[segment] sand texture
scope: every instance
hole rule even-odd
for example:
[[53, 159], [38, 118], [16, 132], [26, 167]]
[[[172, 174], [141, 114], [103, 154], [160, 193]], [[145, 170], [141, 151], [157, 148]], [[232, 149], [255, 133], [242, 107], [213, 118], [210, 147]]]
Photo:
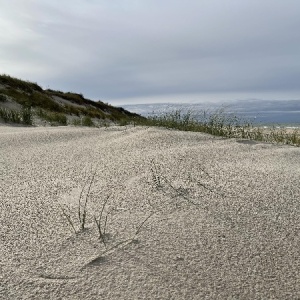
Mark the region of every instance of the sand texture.
[[[78, 128], [72, 127], [49, 127], [29, 128], [0, 126], [0, 299], [251, 299], [300, 299], [300, 148], [219, 138], [204, 134], [143, 127]], [[86, 200], [85, 230], [80, 230], [79, 210], [82, 218]], [[102, 212], [101, 228], [105, 244], [100, 239], [95, 220], [99, 220]], [[66, 217], [70, 218], [77, 232], [73, 231]]]

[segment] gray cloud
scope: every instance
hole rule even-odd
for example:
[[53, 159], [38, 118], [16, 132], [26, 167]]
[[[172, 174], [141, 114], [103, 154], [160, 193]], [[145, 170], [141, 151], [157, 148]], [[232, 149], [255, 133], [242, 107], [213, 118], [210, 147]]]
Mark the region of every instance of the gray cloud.
[[295, 0], [263, 1], [218, 0], [160, 1], [156, 0], [142, 1], [135, 0], [101, 1], [65, 1], [28, 1], [14, 0], [8, 1], [0, 0], [1, 5], [0, 60], [2, 72], [41, 83], [45, 87], [82, 92], [88, 97], [110, 101], [138, 97], [159, 97], [163, 95], [179, 95], [209, 93], [255, 93], [271, 91], [285, 93], [289, 97], [289, 92], [299, 91], [300, 65], [300, 2]]

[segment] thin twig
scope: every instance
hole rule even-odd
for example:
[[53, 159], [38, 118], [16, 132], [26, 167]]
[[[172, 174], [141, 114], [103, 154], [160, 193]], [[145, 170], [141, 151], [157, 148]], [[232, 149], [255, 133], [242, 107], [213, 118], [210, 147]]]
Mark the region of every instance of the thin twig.
[[[88, 179], [90, 178], [87, 178], [81, 191], [80, 194], [78, 202], [78, 216], [80, 224], [82, 224], [81, 208], [81, 199], [85, 188], [88, 182]], [[85, 175], [86, 177], [86, 173], [85, 171]]]
[[90, 181], [90, 182], [87, 193], [86, 194], [85, 202], [83, 208], [83, 212], [82, 216], [81, 225], [82, 230], [84, 229], [86, 220], [87, 207], [88, 199], [92, 184], [93, 184], [95, 176], [97, 172], [97, 169], [96, 169]]
[[138, 227], [135, 233], [135, 236], [138, 235], [142, 227], [150, 217], [151, 217], [156, 213], [152, 212]]
[[102, 233], [102, 225], [101, 227], [103, 213], [106, 205], [110, 197], [110, 195], [108, 195], [102, 206], [102, 208], [98, 220], [94, 215], [94, 219], [98, 229], [99, 233], [99, 237], [100, 239], [103, 243], [106, 248], [105, 235], [106, 230], [107, 218], [108, 216], [106, 215], [104, 226], [104, 230]]
[[76, 230], [73, 223], [70, 215], [66, 213], [65, 209], [61, 206], [61, 209], [63, 214], [66, 218], [68, 222], [73, 229], [76, 234]]

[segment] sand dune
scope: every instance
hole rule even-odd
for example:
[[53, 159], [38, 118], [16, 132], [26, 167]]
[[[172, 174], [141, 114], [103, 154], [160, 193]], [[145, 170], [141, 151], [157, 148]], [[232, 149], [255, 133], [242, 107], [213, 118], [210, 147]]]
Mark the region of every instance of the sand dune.
[[[0, 299], [300, 299], [300, 148], [262, 143], [247, 143], [233, 139], [223, 139], [200, 133], [181, 132], [156, 128], [136, 127], [84, 128], [62, 127], [27, 128], [0, 126]], [[82, 204], [87, 199], [87, 216], [84, 230], [80, 230], [78, 211], [80, 194]], [[102, 215], [102, 230], [107, 215], [105, 246], [100, 240], [94, 217], [99, 218], [106, 200]], [[66, 218], [67, 213], [78, 232], [74, 233]]]

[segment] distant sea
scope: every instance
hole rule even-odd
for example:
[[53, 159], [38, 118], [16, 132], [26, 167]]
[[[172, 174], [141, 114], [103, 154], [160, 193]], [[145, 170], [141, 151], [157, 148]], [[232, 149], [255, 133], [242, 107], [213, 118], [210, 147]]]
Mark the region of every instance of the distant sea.
[[231, 101], [220, 103], [213, 102], [207, 103], [208, 102], [196, 103], [164, 103], [123, 105], [122, 107], [132, 112], [134, 112], [146, 117], [150, 116], [159, 115], [178, 110], [182, 111], [182, 113], [191, 112], [197, 119], [197, 114], [201, 116], [201, 112], [205, 111], [209, 113], [220, 109], [224, 109], [224, 113], [230, 115], [234, 115], [241, 118], [246, 121], [250, 122], [256, 126], [268, 126], [300, 127], [300, 100], [264, 100], [250, 99], [252, 100]]

